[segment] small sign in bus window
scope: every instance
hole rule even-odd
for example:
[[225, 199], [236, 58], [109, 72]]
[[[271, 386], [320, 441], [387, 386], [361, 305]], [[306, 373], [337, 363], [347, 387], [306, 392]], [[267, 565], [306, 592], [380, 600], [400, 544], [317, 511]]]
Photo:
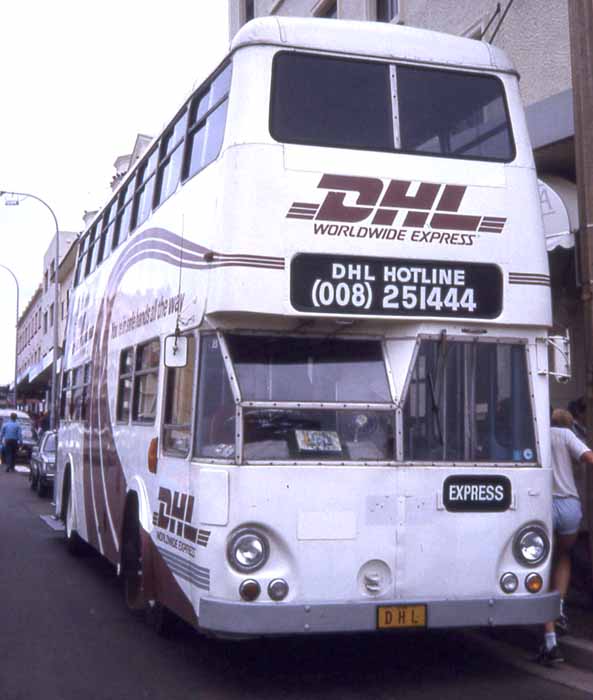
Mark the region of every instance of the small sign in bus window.
[[496, 318], [502, 311], [502, 277], [499, 267], [491, 264], [363, 257], [299, 254], [292, 259], [290, 293], [294, 309], [319, 313], [403, 316], [444, 316], [460, 318]]
[[342, 449], [338, 435], [336, 431], [295, 430], [295, 434], [299, 451], [314, 452], [323, 452], [340, 453]]

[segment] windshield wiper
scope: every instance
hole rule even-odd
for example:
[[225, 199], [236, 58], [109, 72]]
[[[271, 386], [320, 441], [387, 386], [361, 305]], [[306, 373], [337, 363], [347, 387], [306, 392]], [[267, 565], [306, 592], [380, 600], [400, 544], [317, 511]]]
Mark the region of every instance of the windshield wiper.
[[439, 402], [440, 400], [440, 394], [439, 387], [441, 388], [444, 381], [444, 374], [447, 346], [446, 330], [443, 329], [440, 335], [437, 348], [436, 367], [435, 365], [436, 385], [435, 383], [432, 372], [428, 372], [428, 379], [431, 399], [433, 419], [437, 429], [437, 435], [440, 447], [444, 446], [443, 434], [441, 422]]

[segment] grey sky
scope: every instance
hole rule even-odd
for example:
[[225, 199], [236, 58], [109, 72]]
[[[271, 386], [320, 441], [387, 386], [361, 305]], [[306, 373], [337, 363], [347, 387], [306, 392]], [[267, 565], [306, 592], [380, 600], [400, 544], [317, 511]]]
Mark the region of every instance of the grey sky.
[[[2, 107], [0, 119], [0, 190], [28, 191], [44, 199], [54, 210], [61, 230], [81, 231], [83, 211], [97, 209], [106, 202], [116, 156], [131, 152], [137, 132], [155, 136], [196, 84], [206, 77], [222, 59], [228, 49], [228, 19], [227, 0], [106, 0], [21, 0], [3, 6], [0, 27], [0, 91]], [[55, 231], [50, 213], [41, 205], [29, 199], [16, 207], [0, 206], [0, 262], [13, 270], [19, 281], [21, 293], [20, 307], [24, 309], [41, 279], [43, 255]], [[8, 273], [0, 268], [0, 321], [4, 330], [0, 347], [0, 384], [12, 382], [14, 366], [15, 283]]]

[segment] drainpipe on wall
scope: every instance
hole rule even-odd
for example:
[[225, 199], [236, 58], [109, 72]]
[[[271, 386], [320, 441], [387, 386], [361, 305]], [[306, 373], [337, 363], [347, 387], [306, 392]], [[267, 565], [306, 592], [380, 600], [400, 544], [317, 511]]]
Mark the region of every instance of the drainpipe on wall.
[[[585, 386], [583, 390], [587, 404], [587, 419], [588, 439], [590, 448], [593, 438], [593, 128], [593, 74], [591, 70], [593, 63], [593, 0], [584, 0], [577, 2], [568, 2], [568, 11], [570, 38], [575, 130], [575, 154], [580, 226], [578, 234], [578, 242], [581, 265], [582, 293], [585, 345]], [[593, 469], [587, 468], [586, 475], [587, 524], [589, 536], [589, 548], [593, 565]]]

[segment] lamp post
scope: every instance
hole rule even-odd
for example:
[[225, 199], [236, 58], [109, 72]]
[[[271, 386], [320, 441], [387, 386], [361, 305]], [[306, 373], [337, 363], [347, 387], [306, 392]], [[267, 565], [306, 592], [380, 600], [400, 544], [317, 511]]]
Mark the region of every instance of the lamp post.
[[[57, 218], [52, 208], [41, 198], [33, 194], [21, 192], [9, 191], [0, 191], [0, 197], [7, 195], [34, 199], [41, 204], [50, 212], [55, 226], [55, 237], [54, 304], [53, 347], [53, 360], [51, 394], [51, 403], [50, 420], [52, 429], [57, 429], [57, 371], [58, 349], [59, 333], [58, 329], [59, 319], [59, 283], [58, 279], [59, 275], [59, 230]], [[6, 204], [19, 204], [18, 200], [15, 202], [6, 202]]]
[[18, 344], [18, 332], [19, 310], [19, 286], [17, 278], [13, 271], [8, 267], [0, 263], [0, 267], [10, 273], [14, 280], [16, 287], [16, 310], [15, 333], [15, 349], [14, 372], [14, 408], [17, 409], [17, 366]]

